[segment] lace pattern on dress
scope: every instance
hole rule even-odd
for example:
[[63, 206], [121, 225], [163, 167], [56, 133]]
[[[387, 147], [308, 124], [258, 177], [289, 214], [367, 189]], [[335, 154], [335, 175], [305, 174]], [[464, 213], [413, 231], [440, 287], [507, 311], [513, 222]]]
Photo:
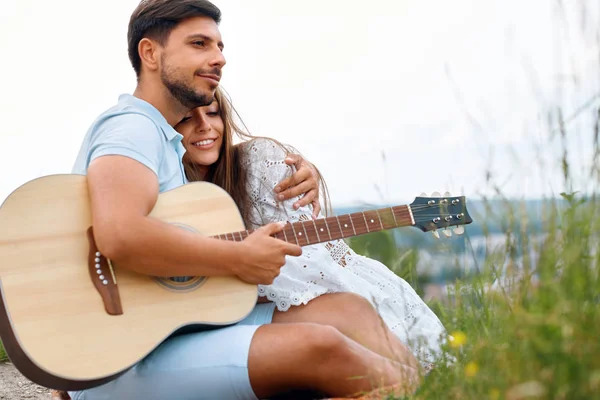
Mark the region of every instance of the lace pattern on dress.
[[[409, 284], [378, 261], [358, 255], [342, 240], [333, 240], [319, 244], [304, 246], [302, 255], [298, 257], [287, 257], [280, 274], [271, 285], [258, 285], [258, 294], [274, 302], [280, 311], [286, 311], [292, 306], [298, 306], [326, 293], [351, 292], [362, 296], [373, 304], [390, 329], [407, 345], [425, 366], [434, 360], [433, 354], [438, 352], [445, 330], [440, 321]], [[247, 229], [254, 229], [267, 223], [279, 221], [297, 222], [311, 220], [313, 210], [307, 206], [294, 210], [293, 205], [300, 197], [280, 202], [275, 197], [274, 188], [283, 179], [291, 175], [294, 168], [285, 164], [286, 151], [272, 141], [265, 139], [257, 139], [242, 144], [242, 166], [247, 174], [247, 189], [251, 195]]]

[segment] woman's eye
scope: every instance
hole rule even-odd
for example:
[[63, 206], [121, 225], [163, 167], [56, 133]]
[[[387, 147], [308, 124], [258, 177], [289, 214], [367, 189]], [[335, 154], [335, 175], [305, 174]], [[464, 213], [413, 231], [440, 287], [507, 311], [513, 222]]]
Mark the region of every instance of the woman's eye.
[[215, 117], [219, 115], [218, 111], [213, 111], [215, 112], [207, 112], [206, 115], [213, 117]]

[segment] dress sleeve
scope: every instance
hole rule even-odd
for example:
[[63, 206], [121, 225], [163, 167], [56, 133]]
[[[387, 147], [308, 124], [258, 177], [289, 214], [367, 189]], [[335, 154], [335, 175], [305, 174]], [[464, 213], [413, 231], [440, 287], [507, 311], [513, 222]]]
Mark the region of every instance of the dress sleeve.
[[255, 228], [273, 222], [285, 221], [294, 222], [311, 219], [313, 209], [311, 205], [301, 207], [297, 210], [293, 210], [293, 204], [299, 200], [303, 195], [283, 201], [277, 199], [274, 189], [279, 182], [295, 173], [295, 168], [286, 164], [285, 159], [290, 150], [275, 142], [267, 139], [256, 139], [244, 144], [244, 151], [243, 166], [247, 175], [247, 187], [250, 201], [248, 214], [250, 227]]

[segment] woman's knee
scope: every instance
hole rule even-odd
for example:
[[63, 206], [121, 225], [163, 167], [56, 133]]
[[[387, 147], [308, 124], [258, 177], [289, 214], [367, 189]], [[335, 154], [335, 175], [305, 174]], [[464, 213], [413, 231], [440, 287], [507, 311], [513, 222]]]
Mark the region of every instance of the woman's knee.
[[346, 312], [366, 312], [370, 313], [377, 314], [377, 312], [375, 308], [369, 300], [362, 296], [357, 294], [348, 292], [342, 293], [336, 293], [337, 300], [343, 307]]

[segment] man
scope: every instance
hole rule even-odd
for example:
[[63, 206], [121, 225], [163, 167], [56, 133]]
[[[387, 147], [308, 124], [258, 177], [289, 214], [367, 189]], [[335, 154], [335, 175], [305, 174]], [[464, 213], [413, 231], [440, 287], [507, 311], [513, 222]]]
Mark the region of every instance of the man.
[[[196, 235], [149, 217], [159, 193], [187, 183], [181, 161], [184, 152], [181, 137], [173, 128], [191, 108], [210, 104], [226, 63], [219, 29], [220, 13], [218, 8], [206, 0], [143, 0], [132, 14], [128, 31], [129, 57], [139, 80], [134, 95], [122, 95], [117, 105], [103, 113], [92, 125], [86, 136], [74, 167], [74, 172], [87, 174], [96, 240], [100, 252], [123, 268], [154, 276], [204, 276], [233, 275], [252, 284], [270, 284], [277, 276], [286, 256], [300, 256], [302, 248], [270, 237], [283, 228], [279, 223], [266, 225], [241, 242], [221, 241]], [[274, 311], [274, 303], [258, 304], [247, 318], [234, 326], [170, 338], [146, 358], [117, 379], [99, 387], [70, 394], [75, 399], [249, 399], [264, 398], [295, 389], [310, 389], [336, 396], [347, 396], [379, 386], [405, 383], [406, 369], [398, 369], [399, 365], [361, 345], [330, 326], [317, 323], [292, 323], [270, 324]], [[332, 297], [324, 296], [323, 308], [337, 307], [347, 310], [360, 309], [365, 321], [372, 321], [373, 312], [352, 296]], [[320, 299], [315, 299], [313, 307], [318, 309]]]

